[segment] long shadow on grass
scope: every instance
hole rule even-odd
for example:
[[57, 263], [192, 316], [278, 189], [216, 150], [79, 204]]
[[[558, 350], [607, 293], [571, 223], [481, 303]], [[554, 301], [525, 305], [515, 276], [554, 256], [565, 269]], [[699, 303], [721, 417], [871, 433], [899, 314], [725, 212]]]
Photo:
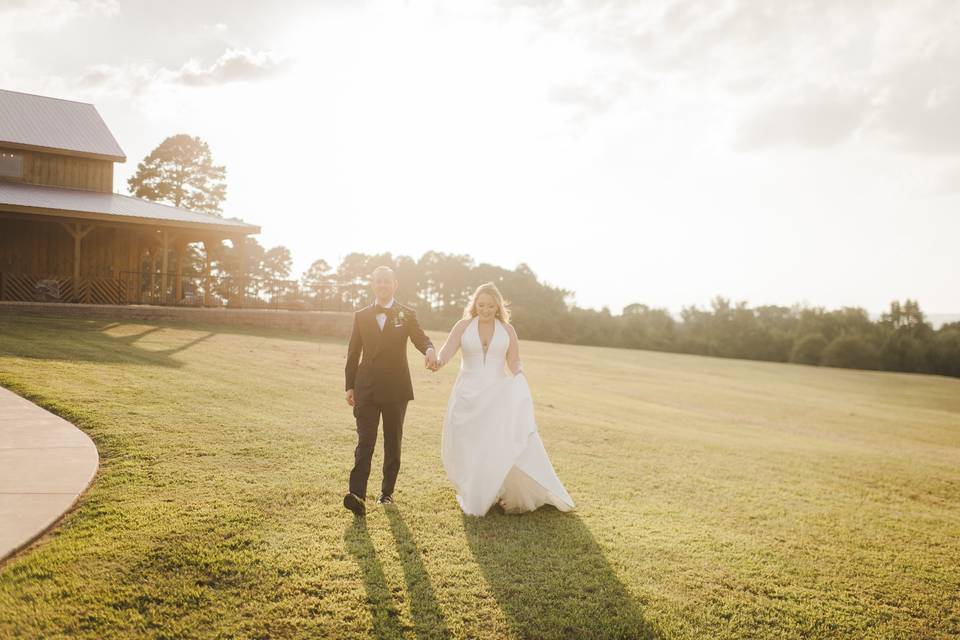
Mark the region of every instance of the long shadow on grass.
[[3, 334], [0, 338], [0, 355], [9, 355], [28, 359], [129, 364], [168, 367], [182, 367], [183, 363], [170, 357], [182, 349], [180, 343], [168, 350], [154, 351], [142, 348], [137, 342], [162, 328], [155, 326], [147, 326], [134, 333], [119, 335], [107, 333], [120, 325], [105, 321], [76, 320], [68, 321], [42, 318], [32, 319], [29, 323], [26, 318], [12, 322], [7, 318], [0, 317], [0, 328]]
[[403, 568], [407, 590], [411, 604], [411, 613], [417, 638], [451, 638], [451, 633], [447, 627], [433, 588], [414, 537], [397, 507], [389, 507], [384, 510], [390, 524], [391, 532], [394, 538]]
[[576, 515], [545, 507], [532, 513], [521, 515], [507, 515], [494, 511], [482, 518], [463, 515], [463, 526], [471, 549], [502, 610], [519, 637], [546, 638], [660, 638], [662, 633], [651, 623], [646, 621], [639, 605], [622, 584], [588, 529]]
[[347, 528], [344, 535], [344, 540], [347, 548], [361, 569], [373, 626], [372, 635], [377, 638], [403, 638], [403, 631], [398, 616], [399, 612], [396, 606], [374, 546], [367, 530], [365, 518], [357, 517]]
[[[342, 344], [346, 339], [335, 336], [316, 336], [275, 329], [202, 323], [137, 321], [133, 320], [123, 321], [17, 316], [0, 314], [0, 354], [33, 359], [121, 363], [173, 367], [181, 367], [184, 363], [171, 357], [218, 334], [231, 334], [301, 342]], [[179, 331], [203, 332], [201, 336], [191, 339], [178, 335], [171, 335], [167, 341], [171, 346], [166, 349], [146, 349], [137, 344], [141, 339], [164, 329]], [[140, 330], [124, 335], [118, 335], [110, 330], [121, 329], [126, 326], [136, 326]]]
[[[399, 511], [394, 507], [384, 509], [397, 547], [404, 574], [415, 636], [422, 639], [444, 639], [452, 637], [436, 599], [434, 590], [413, 536]], [[403, 637], [403, 629], [398, 617], [399, 612], [368, 532], [364, 518], [356, 518], [346, 530], [344, 538], [347, 547], [361, 569], [373, 626], [373, 637], [382, 638]]]

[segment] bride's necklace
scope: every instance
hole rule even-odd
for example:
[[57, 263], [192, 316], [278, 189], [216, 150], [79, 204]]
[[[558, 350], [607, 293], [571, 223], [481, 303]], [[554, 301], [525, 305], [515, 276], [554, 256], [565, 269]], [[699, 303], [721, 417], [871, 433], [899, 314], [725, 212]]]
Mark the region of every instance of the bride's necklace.
[[[489, 347], [490, 339], [488, 339], [481, 337], [482, 348], [484, 356], [486, 356]], [[478, 335], [479, 333], [479, 321], [478, 323]], [[494, 328], [495, 330], [495, 325]], [[492, 334], [491, 337], [492, 339]]]

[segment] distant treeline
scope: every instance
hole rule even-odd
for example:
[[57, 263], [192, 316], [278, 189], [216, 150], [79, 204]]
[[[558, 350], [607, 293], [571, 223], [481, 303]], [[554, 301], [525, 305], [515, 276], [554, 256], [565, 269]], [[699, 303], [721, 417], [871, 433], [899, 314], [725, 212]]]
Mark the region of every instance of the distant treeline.
[[737, 358], [876, 370], [931, 373], [960, 377], [960, 322], [951, 323], [934, 330], [915, 301], [892, 302], [889, 311], [873, 322], [864, 308], [847, 307], [837, 310], [796, 306], [747, 306], [746, 302], [733, 303], [717, 296], [707, 310], [692, 306], [683, 308], [678, 319], [665, 310], [637, 303], [627, 306], [619, 316], [604, 310], [583, 309], [569, 303], [573, 292], [541, 282], [525, 263], [512, 270], [488, 264], [475, 264], [470, 256], [427, 252], [419, 260], [406, 256], [350, 254], [334, 269], [322, 260], [316, 261], [301, 281], [304, 288], [324, 301], [326, 308], [358, 308], [370, 299], [367, 278], [374, 267], [383, 263], [393, 267], [400, 282], [397, 299], [416, 306], [426, 328], [448, 330], [461, 315], [471, 293], [481, 282], [494, 281], [511, 305], [514, 323], [521, 338], [562, 343], [631, 348]]

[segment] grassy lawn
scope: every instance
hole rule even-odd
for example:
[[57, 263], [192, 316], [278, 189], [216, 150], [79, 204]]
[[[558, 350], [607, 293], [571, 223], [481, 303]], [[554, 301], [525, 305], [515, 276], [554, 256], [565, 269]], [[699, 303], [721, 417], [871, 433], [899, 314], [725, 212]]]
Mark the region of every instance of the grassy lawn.
[[[524, 343], [523, 352], [544, 443], [578, 508], [567, 515], [550, 508], [520, 516], [462, 517], [439, 459], [441, 420], [456, 366], [434, 375], [414, 367], [417, 398], [408, 411], [396, 509], [373, 509], [363, 523], [341, 507], [355, 442], [354, 422], [341, 392], [345, 341], [200, 326], [154, 326], [0, 316], [0, 383], [76, 423], [96, 441], [102, 464], [97, 481], [58, 529], [0, 567], [0, 638], [319, 638], [388, 637], [681, 638], [956, 638], [960, 625], [960, 380], [916, 375], [850, 371], [625, 350]], [[379, 486], [382, 451], [379, 441], [370, 491]]]

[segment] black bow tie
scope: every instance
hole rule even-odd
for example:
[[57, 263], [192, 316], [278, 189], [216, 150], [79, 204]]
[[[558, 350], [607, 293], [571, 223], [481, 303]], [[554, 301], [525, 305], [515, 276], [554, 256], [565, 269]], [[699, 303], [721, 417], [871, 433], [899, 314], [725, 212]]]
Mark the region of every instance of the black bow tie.
[[384, 307], [379, 305], [375, 305], [375, 313], [378, 314], [382, 313], [388, 315], [390, 314], [391, 310], [391, 308]]

